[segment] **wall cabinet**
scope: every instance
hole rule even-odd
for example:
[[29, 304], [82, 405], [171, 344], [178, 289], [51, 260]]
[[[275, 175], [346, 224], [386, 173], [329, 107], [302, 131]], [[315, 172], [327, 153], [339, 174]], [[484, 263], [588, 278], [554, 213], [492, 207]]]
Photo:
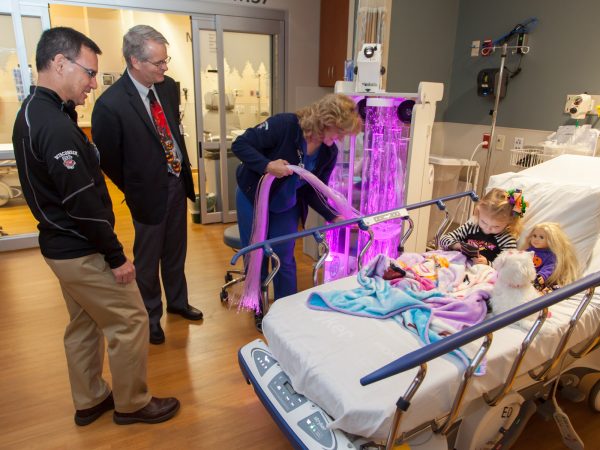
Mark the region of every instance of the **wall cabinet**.
[[319, 65], [319, 85], [325, 87], [333, 87], [336, 81], [344, 79], [344, 64], [347, 56], [348, 34], [348, 24], [350, 0], [321, 0], [320, 13], [320, 42]]

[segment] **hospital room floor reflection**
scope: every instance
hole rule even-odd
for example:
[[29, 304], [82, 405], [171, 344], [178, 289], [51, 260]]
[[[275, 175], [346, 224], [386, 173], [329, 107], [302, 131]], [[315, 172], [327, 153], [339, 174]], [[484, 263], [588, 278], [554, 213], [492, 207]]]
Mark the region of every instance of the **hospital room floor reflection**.
[[[223, 230], [229, 225], [199, 225], [189, 222], [187, 272], [191, 302], [203, 310], [206, 319], [200, 325], [172, 315], [162, 318], [167, 340], [163, 346], [151, 346], [149, 358], [149, 384], [154, 395], [179, 397], [183, 408], [173, 420], [152, 426], [141, 424], [125, 427], [115, 426], [109, 413], [88, 427], [78, 428], [74, 423], [62, 339], [67, 316], [58, 284], [36, 248], [0, 255], [3, 276], [0, 291], [5, 313], [0, 316], [0, 338], [5, 344], [0, 349], [4, 369], [0, 375], [0, 394], [4, 407], [0, 413], [0, 426], [4, 433], [0, 448], [75, 448], [98, 449], [104, 448], [171, 449], [291, 449], [291, 445], [255, 396], [252, 387], [245, 383], [238, 367], [237, 352], [240, 347], [261, 336], [256, 332], [252, 315], [238, 312], [219, 301], [219, 290], [232, 253], [222, 241]], [[537, 448], [551, 450], [565, 448], [554, 422], [534, 416], [514, 448], [521, 450]], [[598, 448], [600, 417], [590, 411], [585, 403], [575, 404], [559, 399], [561, 406], [568, 414], [587, 448]], [[128, 253], [132, 256], [133, 230], [129, 214], [121, 196], [111, 188], [117, 219], [117, 231]], [[311, 260], [298, 251], [299, 287], [306, 290], [311, 284]], [[110, 377], [106, 360], [105, 375]]]

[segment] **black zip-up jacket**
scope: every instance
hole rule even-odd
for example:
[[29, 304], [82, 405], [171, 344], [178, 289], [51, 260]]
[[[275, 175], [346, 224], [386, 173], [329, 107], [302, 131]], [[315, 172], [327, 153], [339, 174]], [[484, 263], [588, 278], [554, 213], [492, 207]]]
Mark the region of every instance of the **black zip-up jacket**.
[[34, 216], [38, 220], [40, 250], [48, 259], [71, 259], [95, 253], [101, 253], [111, 268], [120, 267], [126, 260], [122, 247], [114, 231], [115, 220], [111, 201], [103, 175], [100, 169], [98, 151], [76, 124], [76, 113], [72, 106], [65, 104], [55, 92], [38, 86], [24, 102], [17, 116], [13, 131], [13, 146], [23, 193]]

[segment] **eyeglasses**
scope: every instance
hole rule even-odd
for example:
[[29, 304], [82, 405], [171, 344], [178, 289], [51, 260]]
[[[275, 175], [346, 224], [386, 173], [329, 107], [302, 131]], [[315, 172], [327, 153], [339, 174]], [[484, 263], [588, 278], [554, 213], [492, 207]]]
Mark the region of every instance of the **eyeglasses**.
[[75, 64], [81, 68], [87, 73], [91, 80], [92, 79], [96, 77], [98, 72], [94, 70], [87, 68], [70, 58], [67, 58], [68, 60], [74, 64]]
[[145, 61], [159, 68], [162, 66], [166, 66], [171, 61], [171, 57], [169, 56], [163, 60], [158, 61], [154, 62], [147, 60]]

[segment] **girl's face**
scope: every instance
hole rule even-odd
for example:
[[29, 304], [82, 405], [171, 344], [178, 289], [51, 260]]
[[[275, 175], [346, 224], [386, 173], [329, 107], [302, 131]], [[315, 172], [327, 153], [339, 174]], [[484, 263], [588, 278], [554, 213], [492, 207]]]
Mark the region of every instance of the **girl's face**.
[[546, 232], [540, 229], [536, 229], [531, 233], [530, 245], [534, 247], [535, 248], [541, 249], [549, 247], [548, 246], [548, 242]]
[[508, 225], [510, 221], [509, 218], [505, 218], [496, 216], [493, 216], [483, 209], [480, 208], [478, 212], [478, 224], [482, 231], [486, 234], [496, 234], [500, 233], [505, 230]]

